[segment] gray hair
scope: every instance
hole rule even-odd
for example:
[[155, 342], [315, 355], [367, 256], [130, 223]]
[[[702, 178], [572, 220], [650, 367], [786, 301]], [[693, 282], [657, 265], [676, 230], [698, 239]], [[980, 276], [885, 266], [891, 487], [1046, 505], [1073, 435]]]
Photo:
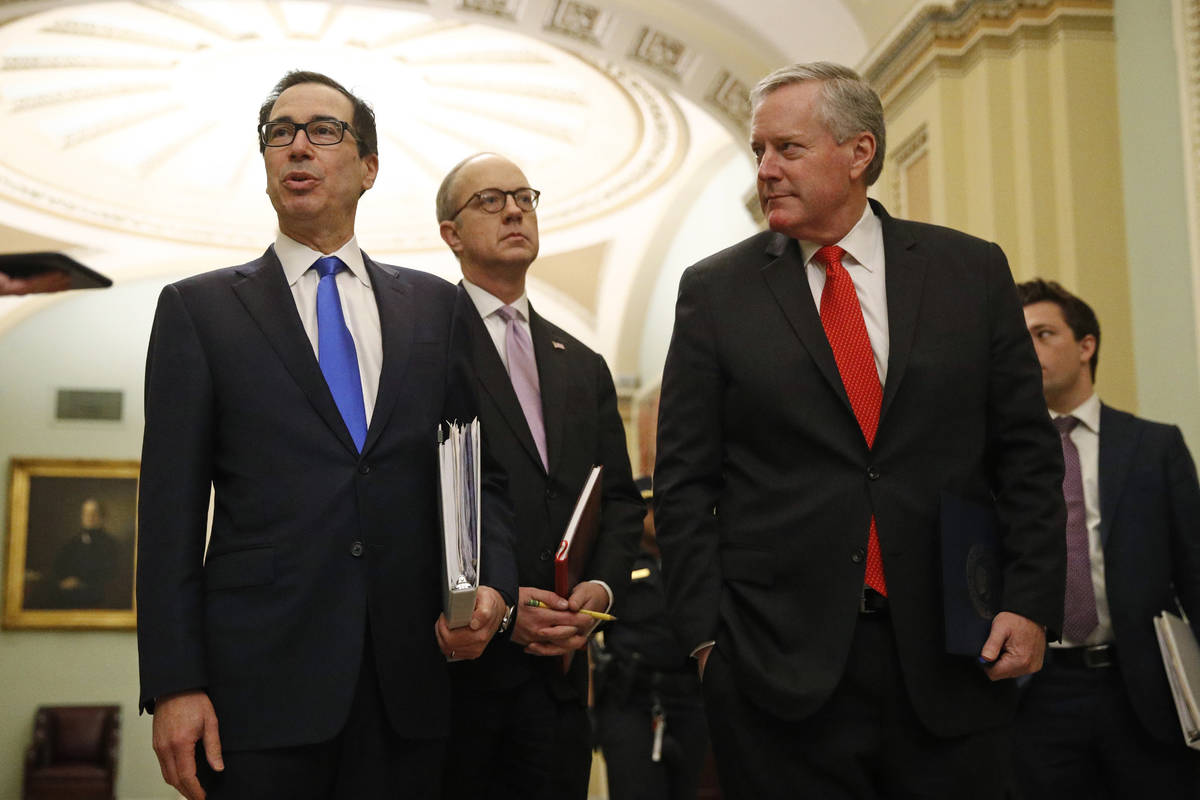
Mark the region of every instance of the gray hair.
[[865, 130], [875, 137], [876, 151], [864, 174], [867, 186], [874, 184], [882, 171], [885, 155], [885, 126], [882, 105], [878, 94], [853, 69], [830, 62], [813, 62], [805, 64], [795, 64], [778, 69], [761, 79], [750, 93], [751, 108], [755, 112], [768, 95], [787, 85], [810, 82], [821, 82], [819, 117], [838, 144]]

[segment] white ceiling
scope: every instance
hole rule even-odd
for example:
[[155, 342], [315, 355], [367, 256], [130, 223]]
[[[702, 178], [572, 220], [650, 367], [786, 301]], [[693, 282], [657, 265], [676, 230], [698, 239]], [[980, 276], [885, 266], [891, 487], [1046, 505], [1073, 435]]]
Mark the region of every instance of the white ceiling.
[[[432, 198], [442, 174], [461, 158], [478, 150], [497, 150], [515, 159], [542, 192], [543, 256], [568, 259], [532, 278], [559, 321], [609, 356], [640, 322], [638, 293], [653, 285], [663, 238], [671, 236], [707, 170], [744, 160], [745, 187], [728, 193], [728, 214], [740, 214], [754, 178], [745, 146], [748, 89], [766, 71], [790, 61], [830, 59], [854, 65], [921, 0], [200, 0], [0, 0], [0, 251], [20, 249], [30, 241], [54, 242], [122, 282], [196, 272], [261, 251], [275, 230], [254, 133], [255, 111], [268, 89], [289, 68], [325, 71], [372, 102], [379, 118], [381, 178], [359, 207], [358, 237], [370, 251], [443, 271], [454, 270], [436, 233]], [[0, 331], [53, 299], [0, 300]], [[582, 276], [570, 268], [572, 253], [599, 274]]]

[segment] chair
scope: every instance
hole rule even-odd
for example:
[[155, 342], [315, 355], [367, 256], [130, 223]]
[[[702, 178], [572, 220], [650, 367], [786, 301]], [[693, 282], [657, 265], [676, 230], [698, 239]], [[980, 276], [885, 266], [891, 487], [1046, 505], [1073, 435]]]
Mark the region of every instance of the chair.
[[35, 714], [33, 740], [26, 757], [22, 800], [113, 800], [115, 796], [116, 769], [120, 726], [120, 707], [113, 706], [40, 706]]

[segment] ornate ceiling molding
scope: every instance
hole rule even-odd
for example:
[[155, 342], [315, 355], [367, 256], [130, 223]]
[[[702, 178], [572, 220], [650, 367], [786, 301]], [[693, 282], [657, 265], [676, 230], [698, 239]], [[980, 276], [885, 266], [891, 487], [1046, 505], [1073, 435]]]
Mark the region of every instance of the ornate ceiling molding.
[[[651, 79], [633, 69], [558, 48], [517, 32], [431, 17], [408, 3], [387, 5], [251, 2], [190, 4], [155, 2], [75, 3], [0, 23], [0, 111], [8, 121], [0, 136], [0, 198], [45, 213], [143, 237], [217, 246], [258, 246], [274, 221], [263, 194], [262, 168], [252, 132], [257, 104], [284, 70], [298, 66], [325, 71], [365, 96], [377, 108], [382, 166], [381, 178], [359, 209], [358, 231], [376, 249], [398, 252], [440, 249], [443, 245], [432, 222], [431, 199], [446, 169], [471, 151], [496, 150], [512, 156], [543, 189], [542, 230], [562, 229], [625, 208], [670, 178], [687, 152], [688, 130], [676, 105]], [[601, 34], [605, 15], [590, 13], [583, 3], [562, 0], [550, 21]], [[474, 14], [527, 13], [525, 0], [460, 0]]]
[[1062, 35], [1067, 32], [1111, 34], [1113, 29], [1113, 0], [960, 0], [950, 5], [933, 5], [924, 7], [878, 46], [865, 60], [860, 72], [879, 92], [886, 105], [900, 97], [910, 85], [920, 81], [923, 72], [932, 64], [951, 67], [959, 65], [976, 54], [981, 44], [1001, 45]]

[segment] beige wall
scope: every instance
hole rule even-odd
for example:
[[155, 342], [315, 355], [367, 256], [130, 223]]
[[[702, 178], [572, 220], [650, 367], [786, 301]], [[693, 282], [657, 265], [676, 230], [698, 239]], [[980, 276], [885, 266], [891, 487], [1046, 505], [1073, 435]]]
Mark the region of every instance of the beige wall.
[[978, 29], [933, 43], [925, 52], [896, 55], [899, 68], [882, 88], [890, 143], [897, 157], [888, 164], [877, 188], [879, 198], [901, 215], [921, 217], [998, 242], [1005, 250], [1017, 281], [1037, 276], [1060, 281], [1092, 303], [1103, 323], [1104, 397], [1112, 404], [1135, 411], [1138, 403], [1127, 258], [1117, 102], [1116, 48], [1112, 17], [1098, 2], [1089, 14], [1024, 17], [1016, 10], [1011, 20], [980, 19]]

